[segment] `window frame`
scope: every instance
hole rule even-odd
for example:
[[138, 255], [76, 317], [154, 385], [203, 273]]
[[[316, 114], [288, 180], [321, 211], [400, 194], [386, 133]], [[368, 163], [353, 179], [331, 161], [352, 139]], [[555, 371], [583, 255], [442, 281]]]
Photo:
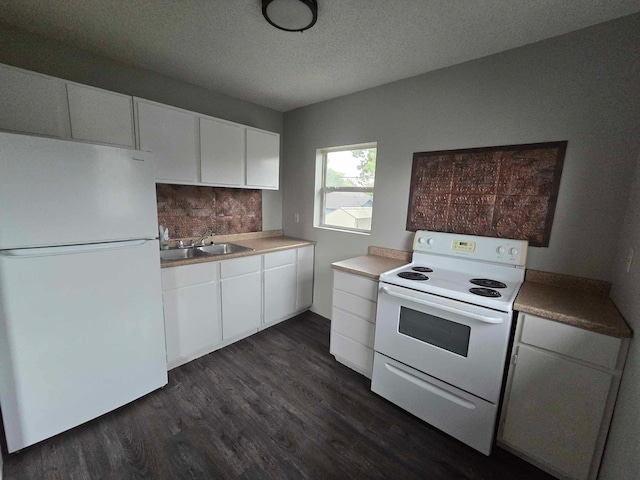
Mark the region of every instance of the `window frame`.
[[[317, 223], [315, 226], [319, 228], [369, 235], [371, 233], [372, 227], [368, 229], [344, 227], [339, 225], [328, 224], [325, 222], [326, 200], [327, 193], [338, 192], [350, 192], [371, 193], [373, 198], [375, 195], [374, 191], [375, 187], [375, 173], [374, 176], [374, 187], [358, 187], [354, 186], [344, 187], [331, 187], [326, 185], [328, 157], [329, 153], [371, 149], [377, 149], [377, 142], [368, 142], [370, 143], [339, 147], [318, 149], [318, 153], [321, 154], [321, 182], [319, 186], [319, 207]], [[373, 205], [372, 207], [372, 216], [373, 214]]]

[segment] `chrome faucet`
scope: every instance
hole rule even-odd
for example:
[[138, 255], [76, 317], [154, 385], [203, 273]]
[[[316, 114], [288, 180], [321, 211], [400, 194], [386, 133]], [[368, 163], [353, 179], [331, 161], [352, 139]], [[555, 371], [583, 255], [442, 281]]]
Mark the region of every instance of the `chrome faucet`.
[[214, 234], [212, 233], [208, 233], [195, 240], [191, 239], [190, 244], [191, 247], [195, 247], [195, 243], [199, 243], [199, 246], [205, 246], [205, 238], [209, 237], [210, 236], [214, 236]]

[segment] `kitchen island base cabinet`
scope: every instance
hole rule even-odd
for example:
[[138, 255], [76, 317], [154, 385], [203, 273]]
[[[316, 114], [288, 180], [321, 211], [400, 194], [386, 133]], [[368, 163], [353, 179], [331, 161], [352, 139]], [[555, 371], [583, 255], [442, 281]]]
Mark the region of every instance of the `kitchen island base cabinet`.
[[561, 479], [582, 480], [594, 480], [597, 475], [625, 359], [627, 343], [615, 338], [527, 314], [519, 313], [513, 354], [509, 372], [498, 437], [498, 444]]
[[378, 282], [364, 277], [339, 271], [334, 271], [333, 302], [331, 326], [330, 353], [341, 363], [371, 379], [373, 367], [375, 322]]

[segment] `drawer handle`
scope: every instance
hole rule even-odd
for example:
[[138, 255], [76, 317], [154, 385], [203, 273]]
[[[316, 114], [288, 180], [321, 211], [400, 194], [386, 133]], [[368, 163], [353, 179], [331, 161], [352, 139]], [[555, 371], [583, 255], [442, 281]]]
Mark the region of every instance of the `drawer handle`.
[[426, 381], [400, 369], [388, 363], [385, 363], [385, 367], [392, 373], [405, 379], [413, 383], [422, 389], [427, 390], [443, 398], [467, 409], [472, 410], [476, 408], [475, 404]]

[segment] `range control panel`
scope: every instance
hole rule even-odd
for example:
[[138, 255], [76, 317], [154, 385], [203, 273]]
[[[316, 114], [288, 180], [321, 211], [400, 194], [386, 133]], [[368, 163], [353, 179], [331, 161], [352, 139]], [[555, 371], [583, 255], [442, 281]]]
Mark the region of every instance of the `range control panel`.
[[421, 230], [415, 234], [413, 247], [414, 251], [459, 257], [464, 257], [475, 260], [503, 263], [516, 266], [525, 266], [528, 246], [528, 241], [476, 236]]

